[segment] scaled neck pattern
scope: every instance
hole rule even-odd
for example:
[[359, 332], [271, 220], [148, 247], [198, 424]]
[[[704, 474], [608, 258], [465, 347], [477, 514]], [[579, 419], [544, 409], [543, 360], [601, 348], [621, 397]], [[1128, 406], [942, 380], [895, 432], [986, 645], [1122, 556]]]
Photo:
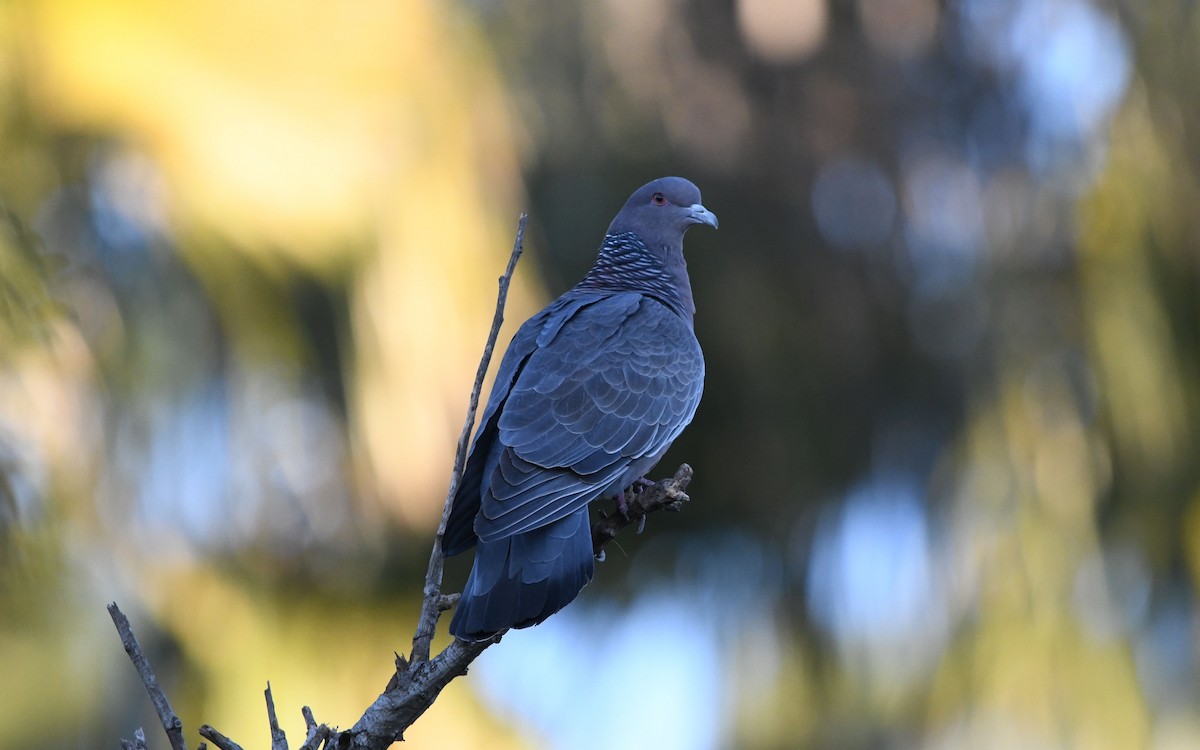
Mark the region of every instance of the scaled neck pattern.
[[669, 264], [652, 252], [634, 232], [607, 234], [595, 263], [584, 279], [577, 284], [577, 288], [610, 291], [637, 291], [656, 298], [676, 313], [690, 322], [694, 315], [695, 310], [685, 264], [681, 252], [677, 264]]

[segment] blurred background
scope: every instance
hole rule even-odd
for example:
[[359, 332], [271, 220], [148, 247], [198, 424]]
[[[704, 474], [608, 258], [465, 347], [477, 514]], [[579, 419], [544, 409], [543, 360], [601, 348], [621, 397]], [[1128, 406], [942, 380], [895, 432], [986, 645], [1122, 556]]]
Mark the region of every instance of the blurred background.
[[[690, 233], [688, 251], [708, 372], [705, 402], [654, 476], [689, 461], [697, 472], [685, 513], [652, 517], [643, 536], [623, 536], [580, 599], [541, 627], [511, 634], [450, 687], [407, 735], [411, 747], [566, 748], [1192, 748], [1200, 746], [1200, 104], [1200, 5], [1180, 0], [691, 0], [536, 3], [529, 0], [287, 0], [30, 0], [0, 4], [0, 658], [0, 748], [110, 748], [143, 724], [155, 746], [166, 744], [103, 606], [116, 600], [131, 618], [195, 744], [204, 721], [253, 748], [269, 744], [261, 693], [268, 679], [293, 742], [302, 735], [301, 705], [326, 722], [348, 727], [388, 681], [394, 651], [408, 651], [426, 562], [473, 376], [519, 212], [532, 217], [502, 336], [587, 271], [608, 222], [633, 188], [668, 173], [695, 180], [722, 229]], [[449, 566], [448, 590], [464, 581], [470, 555]]]

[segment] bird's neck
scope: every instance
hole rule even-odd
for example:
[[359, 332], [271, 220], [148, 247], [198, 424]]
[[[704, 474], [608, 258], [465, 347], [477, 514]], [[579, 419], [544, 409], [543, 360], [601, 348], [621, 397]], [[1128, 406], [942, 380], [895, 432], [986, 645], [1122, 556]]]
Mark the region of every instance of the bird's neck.
[[637, 235], [631, 232], [606, 235], [596, 262], [577, 288], [610, 291], [638, 291], [655, 298], [689, 321], [693, 318], [695, 310], [689, 279], [681, 248], [665, 250], [662, 256], [650, 250]]

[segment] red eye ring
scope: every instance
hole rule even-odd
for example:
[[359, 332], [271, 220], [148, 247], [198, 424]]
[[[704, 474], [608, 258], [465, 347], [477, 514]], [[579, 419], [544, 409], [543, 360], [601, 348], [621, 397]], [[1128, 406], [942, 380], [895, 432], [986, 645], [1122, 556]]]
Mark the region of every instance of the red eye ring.
[[666, 205], [667, 201], [663, 193], [657, 191], [652, 197], [652, 203], [659, 206]]

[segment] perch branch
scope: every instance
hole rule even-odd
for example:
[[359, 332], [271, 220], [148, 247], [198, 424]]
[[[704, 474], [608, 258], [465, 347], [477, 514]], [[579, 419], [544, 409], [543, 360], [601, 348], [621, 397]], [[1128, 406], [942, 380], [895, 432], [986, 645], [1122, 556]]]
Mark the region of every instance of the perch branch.
[[523, 248], [523, 241], [528, 215], [523, 213], [520, 217], [512, 251], [505, 271], [498, 281], [499, 287], [496, 306], [491, 327], [477, 371], [471, 394], [466, 418], [457, 445], [456, 454], [446, 499], [431, 553], [424, 588], [424, 599], [409, 661], [414, 664], [428, 662], [430, 655], [430, 646], [439, 616], [444, 609], [440, 590], [443, 577], [444, 560], [442, 542], [465, 465], [469, 441], [474, 425], [483, 382], [489, 366], [501, 325], [510, 282]]
[[430, 661], [405, 665], [393, 678], [392, 682], [352, 728], [334, 736], [330, 744], [340, 750], [381, 750], [402, 739], [402, 733], [429, 708], [445, 686], [455, 678], [465, 674], [469, 663], [499, 638], [480, 642], [468, 642], [456, 640]]

